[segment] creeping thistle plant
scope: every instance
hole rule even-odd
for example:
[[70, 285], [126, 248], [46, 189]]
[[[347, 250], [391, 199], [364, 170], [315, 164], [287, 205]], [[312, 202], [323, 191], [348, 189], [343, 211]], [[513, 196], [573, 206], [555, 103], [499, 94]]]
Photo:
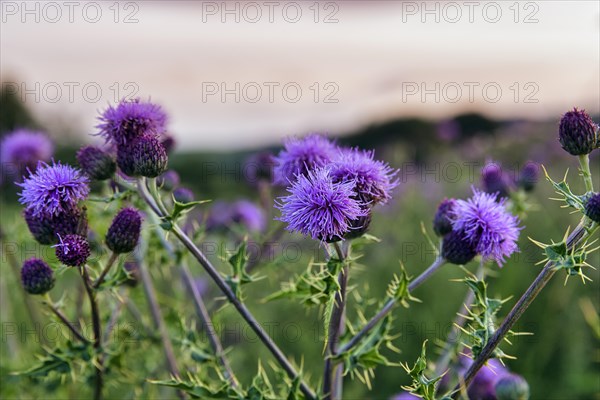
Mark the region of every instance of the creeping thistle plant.
[[[398, 171], [376, 158], [373, 151], [342, 147], [318, 134], [288, 139], [278, 156], [260, 155], [256, 172], [263, 210], [247, 200], [229, 204], [215, 202], [212, 215], [200, 219], [192, 212], [207, 207], [182, 185], [176, 171], [167, 171], [172, 138], [166, 135], [167, 114], [156, 104], [139, 100], [123, 101], [101, 113], [98, 134], [106, 140], [104, 147], [85, 146], [76, 154], [80, 169], [50, 160], [53, 146], [40, 133], [19, 131], [6, 137], [1, 158], [21, 160], [28, 168], [20, 184], [24, 221], [37, 243], [53, 247], [58, 263], [36, 258], [25, 260], [20, 271], [21, 285], [70, 330], [70, 339], [46, 351], [37, 363], [19, 374], [62, 384], [68, 379], [92, 384], [94, 399], [102, 399], [116, 382], [133, 384], [132, 395], [143, 397], [170, 389], [181, 398], [284, 399], [343, 399], [344, 380], [357, 378], [370, 388], [378, 367], [402, 367], [412, 381], [397, 398], [469, 398], [528, 399], [528, 383], [500, 363], [509, 356], [498, 346], [517, 333], [511, 329], [554, 274], [560, 270], [584, 280], [590, 254], [597, 249], [593, 236], [600, 222], [600, 194], [594, 191], [588, 155], [599, 146], [598, 128], [584, 111], [572, 110], [561, 119], [558, 139], [565, 150], [578, 158], [586, 193], [574, 194], [565, 178], [558, 183], [545, 173], [563, 205], [582, 215], [580, 224], [557, 242], [546, 243], [530, 239], [542, 249], [542, 271], [505, 317], [501, 312], [510, 299], [490, 298], [485, 274], [492, 263], [502, 268], [516, 251], [523, 220], [532, 208], [527, 198], [539, 174], [537, 165], [529, 162], [512, 181], [495, 165], [482, 170], [483, 191], [474, 187], [468, 199], [443, 199], [432, 218], [438, 245], [428, 239], [436, 254], [434, 262], [415, 277], [408, 276], [403, 265], [396, 270], [384, 297], [362, 294], [355, 282], [361, 254], [381, 242], [368, 233], [375, 207], [392, 199]], [[250, 261], [250, 236], [266, 234], [265, 215], [272, 215], [281, 226], [270, 234], [277, 238], [283, 234], [282, 227], [311, 239], [322, 249], [325, 258], [311, 263], [273, 293], [261, 296], [268, 301], [289, 300], [317, 308], [323, 325], [320, 347], [323, 356], [322, 371], [307, 371], [287, 357], [247, 305], [245, 291], [263, 277], [255, 270], [261, 262]], [[407, 308], [418, 299], [411, 294], [445, 264], [467, 266], [476, 259], [479, 265], [476, 273], [467, 272], [463, 281], [469, 290], [454, 323], [454, 333], [464, 332], [460, 339], [449, 336], [437, 361], [427, 360], [426, 342], [413, 366], [399, 360], [394, 322], [403, 317], [396, 305]], [[226, 309], [238, 314], [273, 358], [256, 362], [257, 374], [249, 383], [236, 377], [237, 363], [229, 361], [230, 346], [222, 341], [216, 326]], [[133, 334], [143, 355], [159, 348], [165, 363], [137, 359], [154, 365], [150, 376], [141, 379], [126, 368], [129, 346], [110, 335], [127, 308], [142, 328]], [[83, 312], [74, 323], [64, 312], [74, 305], [70, 292], [54, 301], [49, 294], [58, 280], [67, 279], [74, 269], [81, 276], [81, 292], [88, 300], [93, 334], [82, 331]], [[207, 234], [225, 226], [235, 239], [236, 249], [218, 262], [229, 267], [225, 273], [201, 249]], [[209, 305], [190, 270], [199, 264], [230, 307]], [[158, 279], [165, 280], [181, 304], [165, 304], [154, 285]], [[134, 288], [141, 285], [150, 316], [139, 311]], [[269, 198], [277, 184], [289, 192], [273, 201]], [[193, 319], [180, 312], [187, 306], [195, 311]], [[186, 296], [176, 296], [182, 278]], [[167, 379], [158, 378], [163, 367], [168, 373]]]

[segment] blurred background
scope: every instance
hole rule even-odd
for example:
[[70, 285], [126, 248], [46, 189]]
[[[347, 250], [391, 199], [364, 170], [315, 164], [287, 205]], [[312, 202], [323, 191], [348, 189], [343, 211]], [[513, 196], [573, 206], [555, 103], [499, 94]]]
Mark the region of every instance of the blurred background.
[[[121, 99], [140, 98], [160, 103], [169, 114], [169, 133], [177, 142], [168, 165], [179, 173], [182, 183], [202, 199], [249, 200], [260, 205], [260, 197], [244, 166], [252, 154], [279, 151], [282, 137], [317, 132], [336, 138], [340, 143], [376, 150], [376, 156], [401, 171], [394, 201], [373, 218], [372, 232], [384, 242], [364, 249], [363, 268], [355, 273], [355, 284], [378, 299], [401, 261], [414, 276], [434, 259], [419, 224], [429, 227], [436, 205], [445, 197], [468, 197], [471, 186], [480, 187], [480, 170], [490, 161], [500, 162], [507, 174], [515, 177], [528, 160], [543, 164], [557, 180], [568, 167], [575, 182], [577, 163], [557, 144], [557, 126], [561, 114], [575, 107], [586, 109], [598, 123], [600, 111], [600, 2], [592, 1], [412, 2], [408, 1], [262, 2], [1, 2], [0, 51], [0, 136], [22, 127], [46, 131], [56, 144], [56, 159], [75, 163], [75, 151], [85, 142], [101, 142], [95, 137], [98, 112]], [[591, 271], [591, 283], [555, 278], [523, 317], [518, 328], [535, 334], [515, 339], [508, 352], [519, 357], [508, 366], [530, 382], [533, 399], [600, 399], [600, 348], [592, 316], [600, 305], [599, 272]], [[322, 369], [318, 314], [290, 301], [262, 304], [262, 298], [305, 268], [309, 259], [319, 252], [318, 245], [288, 234], [283, 235], [279, 252], [259, 271], [269, 277], [247, 291], [249, 307], [264, 321], [299, 324], [302, 334], [296, 341], [276, 330], [274, 339], [305, 368], [314, 383], [319, 379]], [[464, 271], [449, 266], [414, 294], [424, 302], [396, 312], [399, 355], [388, 355], [398, 361], [413, 363], [425, 338], [434, 343], [443, 339], [466, 290], [452, 279], [464, 277]], [[575, 226], [577, 219], [550, 200], [552, 188], [542, 179], [530, 197], [536, 206], [524, 222], [520, 251], [490, 282], [492, 295], [519, 297], [538, 272], [539, 251], [527, 239], [560, 240], [566, 226]], [[19, 386], [26, 379], [6, 375], [29, 364], [41, 344], [10, 335], [3, 328], [1, 367], [3, 397], [24, 398], [43, 396], [44, 388]], [[2, 229], [23, 245], [15, 255], [21, 261], [34, 246], [20, 215], [15, 186], [4, 179], [0, 214]], [[409, 380], [400, 368], [379, 368], [372, 390], [357, 381], [348, 383], [348, 399], [387, 398]], [[2, 325], [26, 321], [16, 281], [7, 265], [7, 253], [2, 250]], [[250, 379], [255, 370], [255, 357], [270, 357], [250, 339], [229, 338], [233, 363], [243, 379]], [[234, 234], [218, 232], [209, 237], [222, 245], [212, 258], [218, 261], [223, 249], [234, 248]], [[268, 227], [253, 233], [257, 243], [280, 225], [269, 217], [278, 213], [267, 207], [263, 211]], [[282, 263], [286, 243], [300, 243], [302, 255]], [[161, 287], [161, 302], [171, 304], [182, 294], [169, 287]], [[224, 325], [239, 323], [232, 309], [221, 312]], [[167, 264], [155, 265], [156, 279], [173, 274]], [[178, 312], [191, 315], [193, 310], [169, 310], [166, 317], [177, 321]], [[593, 173], [598, 173], [598, 150], [592, 160]], [[61, 283], [68, 299], [73, 300], [66, 283]], [[597, 252], [589, 264], [600, 266]], [[273, 196], [283, 195], [284, 190], [274, 189]], [[114, 396], [130, 392], [116, 388]], [[217, 293], [208, 288], [207, 299]], [[246, 346], [232, 346], [241, 339]]]

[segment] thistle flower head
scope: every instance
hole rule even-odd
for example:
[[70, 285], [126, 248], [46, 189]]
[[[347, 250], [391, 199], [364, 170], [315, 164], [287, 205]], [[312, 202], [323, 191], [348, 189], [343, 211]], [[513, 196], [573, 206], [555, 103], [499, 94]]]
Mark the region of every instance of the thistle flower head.
[[297, 175], [305, 175], [310, 171], [324, 166], [330, 162], [335, 156], [336, 150], [336, 146], [326, 138], [317, 134], [312, 134], [302, 138], [292, 137], [285, 140], [284, 148], [274, 160], [275, 167], [274, 172], [274, 183], [285, 185], [294, 181]]
[[59, 236], [59, 243], [53, 246], [55, 248], [56, 255], [59, 261], [65, 265], [73, 267], [81, 266], [85, 264], [91, 253], [90, 246], [86, 238], [79, 235], [71, 234], [63, 237]]
[[125, 253], [133, 251], [138, 242], [141, 229], [142, 218], [138, 210], [129, 207], [127, 208], [123, 208], [114, 218], [108, 230], [106, 237], [106, 243], [110, 250], [118, 254]]
[[391, 191], [397, 185], [397, 181], [394, 181], [394, 176], [397, 172], [384, 162], [375, 160], [373, 151], [365, 151], [355, 148], [351, 149], [339, 149], [331, 165], [331, 176], [335, 182], [341, 182], [354, 181], [356, 194], [361, 201], [371, 204], [386, 203], [391, 197]]
[[19, 184], [23, 189], [20, 195], [20, 202], [32, 210], [33, 215], [44, 213], [51, 215], [55, 215], [75, 208], [78, 202], [86, 198], [89, 193], [88, 178], [82, 174], [80, 170], [67, 165], [64, 165], [59, 162], [51, 165], [40, 162], [35, 173], [26, 178], [23, 183]]
[[27, 293], [38, 295], [46, 293], [53, 288], [55, 280], [54, 281], [53, 271], [44, 260], [33, 258], [25, 261], [21, 270], [21, 281], [23, 287]]
[[195, 197], [195, 196], [192, 190], [186, 187], [177, 187], [173, 192], [173, 196], [176, 201], [180, 203], [190, 203], [194, 201]]
[[540, 167], [537, 163], [530, 161], [524, 165], [519, 174], [517, 182], [518, 186], [524, 190], [524, 191], [529, 192], [534, 189], [536, 184], [539, 179]]
[[66, 211], [62, 211], [57, 214], [49, 214], [43, 213], [35, 215], [32, 208], [26, 208], [23, 212], [23, 216], [32, 235], [37, 242], [44, 245], [56, 244], [59, 240], [59, 236], [65, 236], [71, 234], [86, 236], [88, 228], [87, 214], [85, 209], [73, 208]]
[[247, 200], [237, 200], [232, 206], [231, 213], [232, 222], [242, 225], [249, 231], [254, 232], [262, 232], [266, 227], [266, 219], [263, 210], [255, 204]]
[[559, 141], [563, 149], [572, 155], [583, 155], [588, 154], [597, 147], [598, 133], [598, 125], [594, 123], [589, 114], [582, 110], [575, 108], [562, 116], [559, 127]]
[[355, 183], [351, 181], [334, 183], [331, 176], [329, 169], [322, 168], [312, 171], [308, 171], [306, 175], [299, 175], [296, 181], [288, 190], [291, 194], [281, 198], [276, 206], [282, 213], [280, 220], [287, 223], [289, 231], [297, 231], [306, 236], [316, 239], [329, 242], [341, 239], [351, 228], [351, 222], [367, 213], [356, 198], [354, 191]]
[[123, 100], [115, 107], [109, 106], [99, 118], [100, 122], [97, 126], [102, 136], [108, 141], [116, 145], [124, 145], [129, 143], [135, 138], [144, 134], [150, 134], [155, 135], [164, 133], [167, 117], [161, 107], [151, 102], [144, 102], [139, 99], [135, 99], [130, 101]]
[[4, 136], [0, 145], [0, 161], [3, 165], [12, 164], [17, 165], [24, 172], [27, 168], [34, 169], [39, 161], [49, 161], [53, 155], [54, 147], [50, 139], [44, 133], [23, 129], [18, 129]]
[[85, 146], [78, 151], [76, 157], [79, 164], [83, 172], [91, 179], [100, 181], [110, 179], [116, 171], [116, 163], [112, 156], [108, 153], [97, 147], [91, 146]]
[[440, 236], [444, 236], [452, 231], [452, 222], [453, 211], [456, 203], [456, 199], [449, 199], [445, 198], [439, 205], [434, 217], [433, 222], [433, 228], [436, 235]]
[[488, 163], [482, 170], [481, 176], [483, 187], [485, 192], [493, 194], [494, 193], [498, 194], [499, 199], [508, 197], [511, 190], [510, 181], [499, 164], [493, 163]]
[[521, 376], [514, 374], [506, 374], [497, 380], [494, 386], [495, 393], [497, 400], [529, 400], [529, 386], [526, 380]]
[[584, 212], [586, 216], [596, 223], [600, 223], [600, 193], [595, 193], [590, 196], [587, 200], [585, 204]]
[[130, 176], [141, 176], [155, 178], [164, 172], [167, 168], [168, 158], [164, 147], [157, 136], [149, 134], [144, 134], [135, 138], [128, 144], [119, 146], [117, 152], [117, 163], [122, 172]]
[[501, 268], [505, 258], [518, 250], [517, 243], [520, 231], [519, 222], [517, 217], [509, 213], [506, 209], [504, 199], [498, 200], [496, 194], [489, 194], [473, 189], [473, 197], [467, 200], [457, 200], [454, 210], [453, 230], [462, 232], [465, 239], [473, 245], [476, 251], [486, 259], [494, 259]]

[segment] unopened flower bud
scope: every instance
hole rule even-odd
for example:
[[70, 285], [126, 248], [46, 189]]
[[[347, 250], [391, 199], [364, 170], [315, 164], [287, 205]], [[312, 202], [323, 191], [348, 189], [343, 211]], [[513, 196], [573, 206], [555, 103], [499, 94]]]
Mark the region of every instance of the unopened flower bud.
[[585, 204], [584, 212], [586, 216], [596, 223], [600, 223], [600, 193], [595, 193], [590, 196], [587, 200]]
[[452, 216], [454, 207], [457, 202], [453, 199], [444, 199], [439, 205], [433, 220], [433, 228], [437, 236], [444, 236], [452, 231]]
[[454, 230], [446, 235], [443, 240], [442, 247], [442, 256], [449, 262], [458, 265], [463, 265], [471, 261], [477, 254], [477, 253], [472, 243], [465, 236], [464, 232]]
[[54, 281], [53, 271], [44, 260], [33, 258], [24, 262], [21, 272], [21, 280], [23, 287], [28, 294], [43, 294], [51, 290], [54, 285], [55, 279]]
[[54, 246], [56, 249], [56, 255], [60, 262], [67, 266], [78, 267], [85, 264], [91, 253], [90, 247], [87, 239], [79, 235], [70, 234], [64, 237], [60, 237], [60, 243]]
[[575, 108], [571, 111], [565, 113], [561, 119], [559, 129], [559, 141], [564, 150], [575, 156], [588, 154], [597, 147], [597, 135], [598, 127], [584, 110], [579, 110]]
[[497, 400], [529, 400], [529, 386], [526, 380], [521, 376], [514, 374], [508, 374], [496, 381], [495, 388], [495, 392]]
[[110, 250], [118, 254], [125, 253], [133, 251], [139, 240], [142, 219], [139, 211], [133, 208], [124, 208], [114, 218], [111, 225], [108, 230], [106, 237], [106, 243]]
[[77, 154], [77, 160], [83, 172], [91, 179], [100, 181], [110, 179], [116, 171], [116, 163], [112, 156], [99, 148], [92, 146], [87, 146], [80, 149]]

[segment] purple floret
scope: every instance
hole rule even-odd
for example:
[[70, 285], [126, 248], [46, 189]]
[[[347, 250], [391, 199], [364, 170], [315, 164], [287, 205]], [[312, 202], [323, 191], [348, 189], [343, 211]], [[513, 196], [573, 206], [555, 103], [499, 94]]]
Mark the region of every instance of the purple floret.
[[398, 182], [393, 177], [398, 173], [390, 167], [387, 163], [380, 161], [374, 159], [374, 152], [355, 148], [351, 149], [339, 149], [331, 165], [331, 176], [335, 182], [345, 182], [354, 181], [356, 194], [363, 202], [371, 204], [386, 203], [391, 197], [391, 192]]
[[39, 161], [49, 161], [53, 155], [54, 149], [53, 144], [46, 134], [25, 129], [18, 129], [3, 137], [0, 147], [0, 162], [6, 167], [7, 164], [15, 164], [21, 169], [25, 170], [27, 168], [34, 169]]
[[166, 114], [159, 105], [149, 102], [145, 102], [138, 99], [128, 101], [122, 101], [115, 107], [109, 106], [99, 118], [100, 122], [97, 126], [100, 135], [104, 136], [106, 140], [116, 145], [125, 145], [135, 138], [144, 134], [155, 135], [164, 134], [167, 118]]
[[354, 191], [355, 183], [351, 181], [334, 183], [331, 176], [329, 169], [322, 168], [314, 171], [309, 171], [306, 176], [298, 174], [298, 179], [288, 190], [291, 194], [280, 199], [276, 206], [281, 211], [282, 215], [279, 219], [288, 224], [287, 230], [297, 231], [311, 238], [329, 242], [341, 239], [351, 228], [351, 221], [366, 215], [367, 210], [363, 209], [359, 201], [353, 198], [355, 195]]
[[64, 165], [59, 162], [51, 165], [40, 162], [35, 173], [26, 178], [23, 183], [19, 184], [23, 189], [20, 195], [20, 202], [30, 208], [33, 216], [41, 213], [45, 213], [49, 215], [55, 215], [75, 208], [78, 202], [85, 199], [89, 193], [88, 178], [79, 170], [68, 165]]
[[274, 160], [274, 183], [284, 185], [286, 185], [294, 182], [297, 175], [305, 175], [310, 171], [324, 166], [333, 160], [336, 154], [337, 149], [335, 145], [326, 138], [317, 134], [312, 134], [302, 138], [288, 138], [284, 144], [284, 148]]
[[487, 259], [494, 259], [501, 268], [505, 259], [518, 250], [517, 242], [521, 228], [518, 226], [519, 222], [518, 218], [506, 210], [504, 199], [497, 200], [497, 194], [489, 194], [473, 189], [473, 197], [467, 200], [457, 200], [454, 210], [453, 230], [464, 232], [465, 239], [471, 242], [477, 252]]

